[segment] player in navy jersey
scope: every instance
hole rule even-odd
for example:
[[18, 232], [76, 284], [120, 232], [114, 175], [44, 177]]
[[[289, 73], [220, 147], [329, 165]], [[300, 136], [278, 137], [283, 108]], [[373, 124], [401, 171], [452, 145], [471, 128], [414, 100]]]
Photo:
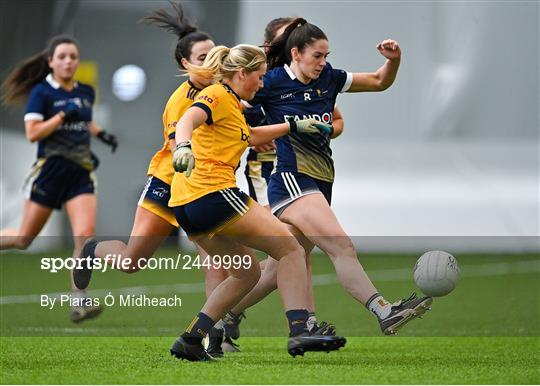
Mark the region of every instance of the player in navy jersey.
[[[276, 158], [274, 142], [250, 148], [244, 173], [248, 184], [250, 196], [260, 204], [268, 208], [267, 188], [270, 176], [274, 170]], [[255, 288], [231, 310], [227, 313], [225, 329], [227, 339], [231, 344], [230, 338], [239, 339], [239, 324], [245, 316], [244, 311], [260, 301], [277, 288], [277, 274], [278, 262], [271, 257], [260, 262], [261, 270], [261, 277]], [[309, 275], [308, 291], [309, 317], [307, 325], [310, 331], [318, 331], [324, 334], [335, 334], [335, 327], [331, 324], [324, 322], [317, 324], [313, 291], [311, 283], [311, 275]], [[273, 41], [283, 33], [285, 29], [295, 18], [289, 17], [282, 17], [271, 20], [265, 28], [263, 48], [267, 52]], [[260, 126], [266, 124], [264, 109], [259, 105], [243, 110], [247, 123], [252, 127]], [[335, 105], [333, 124], [334, 131], [331, 138], [335, 138], [342, 134], [344, 123], [339, 109]], [[311, 260], [310, 251], [306, 251], [308, 270], [311, 273]]]
[[[376, 315], [383, 333], [393, 334], [406, 323], [425, 312], [432, 303], [432, 298], [412, 296], [392, 304], [386, 301], [378, 292], [359, 262], [352, 242], [339, 223], [330, 207], [334, 169], [329, 135], [323, 133], [303, 134], [294, 133], [277, 139], [277, 162], [276, 173], [271, 176], [268, 192], [272, 212], [284, 222], [290, 224], [302, 245], [309, 248], [315, 245], [327, 253], [334, 265], [340, 282], [350, 295]], [[254, 105], [261, 104], [265, 112], [268, 125], [311, 118], [332, 124], [333, 120], [333, 111], [338, 93], [382, 91], [391, 86], [397, 75], [401, 57], [400, 47], [396, 41], [389, 39], [383, 41], [375, 46], [387, 61], [376, 71], [371, 73], [352, 73], [332, 68], [327, 59], [329, 52], [328, 39], [321, 29], [300, 17], [291, 23], [269, 49], [268, 56], [269, 71], [264, 78], [264, 87], [249, 104]]]
[[[2, 85], [4, 104], [15, 104], [29, 95], [24, 121], [27, 139], [32, 142], [38, 142], [37, 159], [26, 182], [27, 193], [22, 222], [19, 229], [2, 229], [0, 240], [0, 249], [16, 248], [25, 250], [40, 232], [53, 210], [65, 207], [71, 225], [74, 242], [74, 257], [78, 253], [86, 237], [94, 235], [96, 218], [96, 183], [94, 171], [97, 166], [97, 158], [90, 152], [90, 139], [92, 134], [109, 146], [114, 153], [118, 143], [114, 136], [105, 132], [92, 121], [92, 108], [95, 98], [94, 90], [89, 86], [75, 81], [74, 76], [79, 63], [79, 50], [76, 41], [68, 36], [57, 36], [51, 40], [46, 50], [30, 58], [15, 68]], [[78, 291], [72, 286], [76, 300], [70, 317], [75, 323], [96, 316], [101, 312], [101, 308], [85, 296], [84, 291]]]
[[[244, 173], [248, 183], [250, 196], [264, 206], [268, 206], [267, 191], [267, 185], [270, 175], [273, 170], [276, 158], [275, 147], [273, 143], [262, 145], [249, 148], [246, 167]], [[271, 20], [265, 28], [263, 48], [267, 51], [273, 41], [282, 34], [285, 29], [295, 18], [289, 17], [282, 17]], [[249, 125], [255, 127], [265, 123], [266, 119], [264, 111], [260, 105], [245, 109], [244, 114]], [[336, 105], [334, 112], [334, 122], [333, 120], [334, 132], [332, 138], [335, 138], [341, 134], [343, 129], [343, 119], [339, 110]]]

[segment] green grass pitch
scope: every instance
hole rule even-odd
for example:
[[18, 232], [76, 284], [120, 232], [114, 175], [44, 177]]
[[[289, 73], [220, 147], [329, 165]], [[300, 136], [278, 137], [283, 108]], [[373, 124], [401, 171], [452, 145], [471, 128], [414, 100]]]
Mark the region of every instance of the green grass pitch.
[[[203, 277], [200, 271], [144, 271], [131, 276], [118, 272], [96, 273], [92, 283], [93, 290], [110, 290], [115, 296], [126, 291], [143, 291], [150, 296], [171, 296], [175, 293], [182, 298], [182, 307], [107, 307], [99, 318], [76, 325], [69, 321], [69, 306], [47, 310], [35, 301], [35, 295], [66, 291], [68, 272], [52, 274], [39, 270], [39, 259], [45, 255], [9, 253], [0, 255], [0, 383], [110, 384], [115, 383], [140, 384], [375, 384], [384, 383], [415, 384], [540, 384], [540, 256], [534, 254], [506, 255], [499, 254], [457, 255], [462, 271], [462, 277], [457, 289], [448, 296], [435, 299], [432, 309], [425, 317], [406, 326], [397, 337], [385, 337], [380, 334], [376, 320], [364, 309], [353, 301], [338, 284], [328, 259], [321, 255], [315, 257], [313, 270], [318, 319], [335, 322], [339, 333], [348, 339], [346, 347], [337, 353], [306, 353], [305, 357], [291, 358], [286, 352], [286, 324], [279, 297], [275, 293], [248, 311], [246, 320], [242, 321], [241, 353], [230, 354], [215, 363], [191, 363], [175, 360], [168, 353], [171, 343], [199, 310], [204, 300], [201, 284]], [[412, 279], [412, 268], [417, 255], [359, 255], [362, 263], [380, 291], [390, 300], [408, 296], [415, 288]], [[158, 252], [158, 256], [171, 256], [172, 250], [165, 249]]]

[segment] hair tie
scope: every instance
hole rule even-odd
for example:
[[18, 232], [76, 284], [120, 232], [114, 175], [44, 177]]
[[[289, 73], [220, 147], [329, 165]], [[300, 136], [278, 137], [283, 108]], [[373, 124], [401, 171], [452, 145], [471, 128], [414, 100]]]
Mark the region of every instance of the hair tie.
[[303, 24], [302, 23], [298, 23], [297, 26], [297, 28], [301, 27]]

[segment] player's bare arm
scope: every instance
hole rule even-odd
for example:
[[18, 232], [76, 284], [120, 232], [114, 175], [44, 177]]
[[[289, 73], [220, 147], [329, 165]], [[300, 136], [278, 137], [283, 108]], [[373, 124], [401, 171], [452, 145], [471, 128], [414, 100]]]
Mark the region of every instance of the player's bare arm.
[[358, 92], [383, 91], [390, 87], [396, 78], [400, 63], [401, 57], [401, 50], [398, 43], [395, 40], [387, 39], [376, 45], [377, 50], [388, 60], [376, 71], [372, 73], [354, 73], [351, 86], [347, 92]]
[[31, 142], [35, 142], [43, 139], [47, 137], [53, 133], [63, 122], [65, 114], [64, 115], [62, 111], [45, 121], [34, 120], [26, 121], [25, 124], [26, 138]]

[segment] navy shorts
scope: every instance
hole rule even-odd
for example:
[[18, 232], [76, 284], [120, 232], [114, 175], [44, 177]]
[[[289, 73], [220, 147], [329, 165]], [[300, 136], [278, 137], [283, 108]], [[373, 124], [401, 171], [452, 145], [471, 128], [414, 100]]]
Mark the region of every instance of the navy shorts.
[[250, 197], [256, 201], [261, 205], [264, 206], [269, 204], [267, 190], [270, 177], [274, 168], [274, 161], [267, 161], [247, 160], [246, 167], [244, 173], [248, 183]]
[[86, 170], [76, 163], [63, 157], [40, 158], [33, 166], [30, 174], [26, 182], [27, 190], [27, 198], [34, 202], [53, 209], [60, 209], [65, 202], [81, 194], [94, 194], [96, 190], [97, 184], [95, 172]]
[[211, 237], [222, 229], [238, 220], [247, 213], [252, 202], [250, 197], [239, 189], [235, 187], [220, 190], [206, 195], [184, 205], [178, 206], [173, 208], [178, 222], [188, 236], [207, 235]]
[[329, 205], [331, 205], [332, 189], [333, 183], [316, 179], [302, 173], [292, 172], [277, 172], [271, 176], [268, 191], [269, 202], [272, 210], [272, 213], [279, 217], [285, 208], [300, 197], [315, 193], [322, 193]]

